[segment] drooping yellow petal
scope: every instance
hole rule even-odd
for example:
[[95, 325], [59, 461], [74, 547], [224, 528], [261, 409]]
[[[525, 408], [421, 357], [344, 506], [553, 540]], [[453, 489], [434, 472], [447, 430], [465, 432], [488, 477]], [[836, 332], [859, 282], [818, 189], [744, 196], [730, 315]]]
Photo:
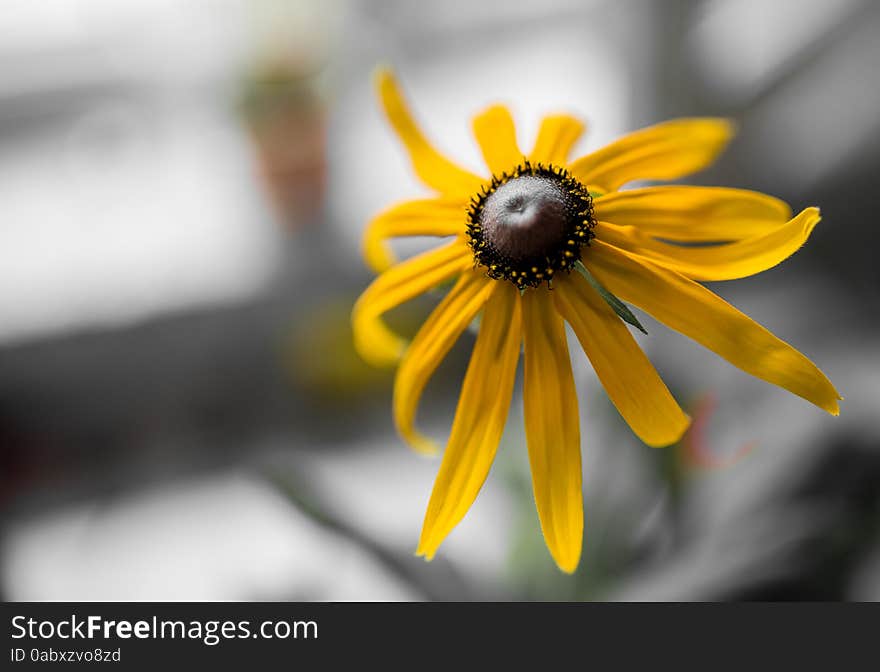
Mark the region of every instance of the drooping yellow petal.
[[553, 295], [558, 311], [572, 327], [609, 397], [625, 420], [640, 439], [648, 445], [656, 447], [669, 445], [678, 441], [689, 426], [690, 419], [681, 409], [651, 363], [623, 322], [593, 288], [580, 275], [572, 274], [557, 281]]
[[592, 243], [584, 261], [590, 270], [607, 289], [621, 299], [635, 304], [671, 328], [693, 339], [744, 371], [804, 398], [836, 416], [839, 412], [838, 401], [841, 397], [826, 376], [805, 356], [704, 287], [680, 274], [596, 239]]
[[791, 209], [784, 201], [759, 192], [719, 187], [677, 186], [657, 186], [611, 193], [594, 199], [594, 214], [597, 219], [618, 225], [634, 227], [644, 234], [677, 241], [714, 241], [737, 240], [767, 233], [779, 227], [792, 217]]
[[564, 165], [567, 161], [570, 150], [583, 133], [585, 126], [582, 121], [572, 116], [564, 114], [548, 115], [542, 119], [534, 147], [528, 158], [533, 163], [547, 163], [559, 165]]
[[699, 170], [711, 164], [733, 136], [733, 125], [725, 119], [707, 118], [685, 118], [665, 122], [642, 129], [624, 137], [599, 150], [574, 161], [569, 167], [573, 175], [585, 184], [596, 184], [606, 191], [614, 191], [627, 182], [639, 179], [670, 180], [679, 178]]
[[597, 236], [605, 242], [645, 257], [695, 280], [708, 281], [719, 281], [746, 277], [765, 271], [780, 263], [796, 252], [806, 241], [815, 226], [821, 219], [818, 208], [807, 208], [786, 224], [767, 233], [727, 244], [699, 247], [675, 245], [664, 243], [643, 235], [633, 227], [618, 227], [600, 222], [595, 229]]
[[560, 569], [569, 573], [575, 570], [580, 559], [583, 537], [583, 504], [578, 405], [563, 321], [557, 312], [548, 289], [542, 287], [523, 293], [524, 382], [525, 427], [536, 503], [543, 534], [550, 552]]
[[366, 263], [377, 273], [383, 272], [397, 261], [386, 242], [388, 238], [407, 236], [448, 236], [464, 233], [466, 226], [466, 203], [458, 199], [438, 198], [407, 201], [397, 205], [377, 215], [368, 225], [363, 238], [363, 253]]
[[514, 167], [522, 162], [523, 155], [519, 149], [516, 137], [516, 131], [513, 119], [508, 109], [501, 105], [493, 105], [478, 115], [473, 120], [473, 130], [487, 166], [492, 174], [499, 175], [504, 172], [510, 173]]
[[415, 416], [420, 397], [429, 379], [459, 337], [480, 311], [496, 284], [478, 270], [471, 270], [464, 273], [453, 288], [435, 309], [420, 329], [407, 350], [398, 369], [395, 380], [393, 405], [395, 424], [401, 436], [418, 452], [432, 454], [436, 452], [436, 445], [415, 430]]
[[478, 191], [482, 183], [481, 178], [459, 167], [443, 156], [429, 143], [412, 116], [396, 78], [390, 70], [383, 68], [376, 71], [375, 80], [376, 86], [382, 106], [391, 125], [405, 146], [409, 154], [414, 171], [425, 184], [443, 194], [467, 198]]
[[521, 343], [521, 310], [518, 291], [508, 282], [499, 283], [485, 306], [480, 328], [462, 388], [450, 437], [428, 506], [417, 553], [430, 560], [443, 540], [464, 516], [476, 497], [488, 473], [500, 441], [510, 406]]
[[405, 341], [389, 330], [381, 318], [384, 313], [440, 284], [469, 268], [474, 263], [467, 247], [463, 242], [457, 240], [440, 248], [426, 252], [393, 267], [375, 279], [361, 295], [353, 308], [352, 321], [355, 347], [364, 359], [377, 365], [386, 365], [396, 363], [402, 354], [405, 346]]

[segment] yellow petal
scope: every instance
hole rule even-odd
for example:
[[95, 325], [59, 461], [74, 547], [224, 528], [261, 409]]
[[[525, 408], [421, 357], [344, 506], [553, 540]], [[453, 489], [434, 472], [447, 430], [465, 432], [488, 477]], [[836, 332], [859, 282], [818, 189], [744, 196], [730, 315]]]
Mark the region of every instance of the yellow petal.
[[393, 404], [395, 423], [400, 434], [416, 451], [428, 454], [436, 453], [436, 445], [415, 430], [415, 417], [419, 399], [429, 379], [456, 341], [482, 308], [496, 284], [479, 271], [466, 271], [425, 322], [406, 351], [396, 375]]
[[598, 237], [605, 242], [640, 255], [678, 272], [692, 279], [704, 281], [719, 281], [746, 277], [766, 270], [780, 263], [793, 254], [805, 243], [813, 229], [821, 218], [817, 208], [807, 208], [789, 222], [767, 233], [727, 244], [697, 247], [666, 244], [643, 235], [633, 227], [618, 227], [600, 222], [595, 230]]
[[564, 165], [567, 161], [570, 150], [583, 133], [585, 126], [581, 120], [566, 114], [558, 114], [545, 117], [542, 121], [534, 147], [528, 158], [535, 163], [547, 163], [559, 165]]
[[366, 263], [377, 273], [383, 272], [397, 261], [386, 242], [387, 238], [406, 236], [448, 236], [463, 233], [466, 227], [466, 203], [458, 199], [438, 198], [408, 201], [395, 206], [377, 215], [366, 228], [363, 241], [363, 253]]
[[580, 558], [583, 538], [583, 501], [579, 427], [577, 397], [571, 369], [564, 325], [546, 288], [525, 291], [522, 297], [524, 348], [524, 390], [525, 424], [535, 499], [544, 538], [554, 560], [563, 571], [570, 573], [576, 569]]
[[678, 441], [689, 426], [689, 418], [681, 409], [649, 360], [641, 349], [624, 323], [589, 284], [578, 275], [572, 274], [556, 284], [553, 296], [560, 313], [571, 326], [609, 397], [622, 416], [643, 442], [656, 447], [669, 445]]
[[669, 121], [645, 128], [626, 136], [595, 152], [574, 161], [568, 168], [580, 182], [599, 185], [604, 191], [613, 191], [629, 181], [641, 179], [670, 180], [679, 178], [704, 168], [713, 162], [726, 145], [733, 135], [733, 126], [728, 120], [711, 118], [688, 118]]
[[503, 172], [511, 172], [513, 168], [522, 162], [523, 156], [518, 147], [514, 122], [508, 109], [501, 105], [493, 105], [475, 117], [473, 121], [473, 130], [487, 166], [492, 174], [499, 175]]
[[826, 376], [805, 356], [704, 287], [678, 273], [595, 239], [584, 259], [590, 270], [605, 287], [621, 299], [640, 307], [671, 328], [693, 339], [744, 371], [804, 398], [834, 415], [839, 413], [838, 401], [841, 397]]
[[457, 240], [442, 247], [424, 253], [393, 267], [375, 279], [359, 298], [353, 309], [352, 318], [355, 347], [364, 359], [377, 365], [395, 364], [402, 354], [405, 346], [405, 341], [389, 330], [381, 318], [384, 313], [440, 284], [470, 267], [474, 262], [465, 243]]
[[415, 172], [426, 185], [444, 194], [461, 196], [466, 198], [480, 189], [482, 182], [481, 178], [457, 166], [439, 153], [428, 141], [416, 123], [405, 100], [398, 82], [390, 70], [382, 68], [377, 71], [375, 78], [377, 90], [382, 106], [391, 125], [407, 149]]
[[464, 516], [476, 497], [490, 469], [504, 428], [512, 395], [521, 342], [521, 311], [518, 291], [509, 283], [500, 281], [485, 306], [480, 328], [462, 388], [450, 437], [429, 503], [417, 552], [430, 560], [443, 540]]
[[636, 227], [642, 233], [670, 240], [687, 241], [712, 241], [737, 240], [767, 233], [788, 221], [792, 215], [790, 207], [781, 200], [759, 192], [718, 187], [668, 186], [657, 186], [611, 193], [594, 199], [594, 214], [597, 219], [619, 225]]

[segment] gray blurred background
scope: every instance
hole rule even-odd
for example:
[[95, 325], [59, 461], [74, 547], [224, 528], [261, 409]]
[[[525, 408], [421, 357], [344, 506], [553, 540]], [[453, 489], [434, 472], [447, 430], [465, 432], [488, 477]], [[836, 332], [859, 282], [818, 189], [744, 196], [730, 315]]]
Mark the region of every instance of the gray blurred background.
[[[502, 1], [110, 0], [3, 0], [0, 23], [0, 591], [6, 600], [241, 600], [600, 599], [605, 600], [880, 599], [880, 373], [877, 178], [880, 173], [880, 3], [856, 0]], [[799, 208], [818, 204], [824, 219], [800, 254], [762, 276], [712, 287], [817, 362], [846, 397], [839, 419], [747, 375], [641, 315], [651, 336], [639, 339], [696, 424], [681, 445], [658, 451], [640, 445], [608, 402], [579, 350], [572, 347], [581, 400], [586, 512], [585, 556], [576, 576], [560, 575], [543, 546], [531, 495], [519, 392], [490, 481], [431, 565], [412, 556], [438, 462], [415, 456], [395, 437], [390, 420], [390, 374], [362, 364], [351, 348], [349, 307], [371, 277], [357, 257], [361, 233], [370, 216], [390, 203], [424, 194], [376, 107], [369, 73], [381, 61], [396, 66], [422, 123], [441, 149], [475, 170], [481, 169], [469, 128], [471, 114], [493, 101], [512, 105], [522, 146], [530, 146], [542, 113], [563, 110], [585, 116], [591, 129], [577, 151], [588, 151], [631, 129], [678, 115], [726, 115], [738, 120], [740, 135], [716, 166], [690, 181], [769, 191]], [[445, 438], [472, 338], [468, 334], [440, 370], [423, 403], [420, 420], [436, 438]], [[412, 333], [436, 299], [429, 297], [390, 316], [399, 329]]]

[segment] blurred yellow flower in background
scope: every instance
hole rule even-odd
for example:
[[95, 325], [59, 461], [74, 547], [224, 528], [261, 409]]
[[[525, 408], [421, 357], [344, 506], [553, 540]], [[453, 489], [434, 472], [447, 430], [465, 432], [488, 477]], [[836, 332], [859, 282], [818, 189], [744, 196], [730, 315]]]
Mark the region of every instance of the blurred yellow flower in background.
[[[716, 187], [662, 186], [618, 190], [633, 180], [675, 180], [711, 164], [734, 134], [728, 120], [708, 118], [677, 119], [642, 129], [586, 156], [569, 161], [569, 151], [585, 129], [583, 122], [566, 114], [544, 117], [531, 153], [519, 151], [512, 114], [503, 106], [491, 106], [473, 119], [473, 130], [491, 176], [481, 177], [462, 169], [437, 152], [417, 126], [392, 73], [382, 69], [375, 78], [386, 117], [405, 146], [416, 174], [438, 196], [402, 203], [378, 215], [367, 228], [364, 247], [365, 260], [379, 275], [358, 300], [352, 314], [356, 347], [364, 358], [376, 364], [398, 364], [392, 409], [399, 434], [418, 451], [432, 453], [437, 448], [415, 429], [416, 408], [427, 382], [460, 335], [479, 316], [479, 330], [464, 380], [450, 435], [428, 507], [417, 553], [429, 559], [473, 503], [488, 473], [505, 426], [521, 351], [524, 359], [525, 426], [536, 504], [546, 544], [560, 569], [572, 573], [579, 563], [583, 534], [583, 505], [578, 407], [564, 324], [568, 322], [616, 408], [638, 437], [652, 447], [677, 443], [690, 423], [623, 321], [642, 327], [622, 301], [633, 304], [752, 375], [791, 391], [836, 416], [840, 397], [828, 378], [806, 357], [697, 282], [744, 278], [777, 265], [803, 245], [820, 218], [818, 208], [807, 208], [794, 217], [788, 204], [760, 192]], [[400, 304], [451, 280], [455, 283], [409, 344], [388, 329], [381, 316]], [[452, 237], [443, 246], [398, 263], [386, 240], [401, 236]]]

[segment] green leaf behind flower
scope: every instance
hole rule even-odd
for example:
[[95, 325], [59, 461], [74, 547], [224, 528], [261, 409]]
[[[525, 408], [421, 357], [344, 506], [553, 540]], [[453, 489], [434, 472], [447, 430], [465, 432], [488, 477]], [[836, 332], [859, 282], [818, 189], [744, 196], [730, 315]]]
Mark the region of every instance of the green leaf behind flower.
[[591, 285], [622, 320], [636, 328], [646, 335], [648, 333], [628, 307], [614, 295], [603, 286], [599, 282], [589, 271], [581, 261], [577, 261], [574, 267]]

